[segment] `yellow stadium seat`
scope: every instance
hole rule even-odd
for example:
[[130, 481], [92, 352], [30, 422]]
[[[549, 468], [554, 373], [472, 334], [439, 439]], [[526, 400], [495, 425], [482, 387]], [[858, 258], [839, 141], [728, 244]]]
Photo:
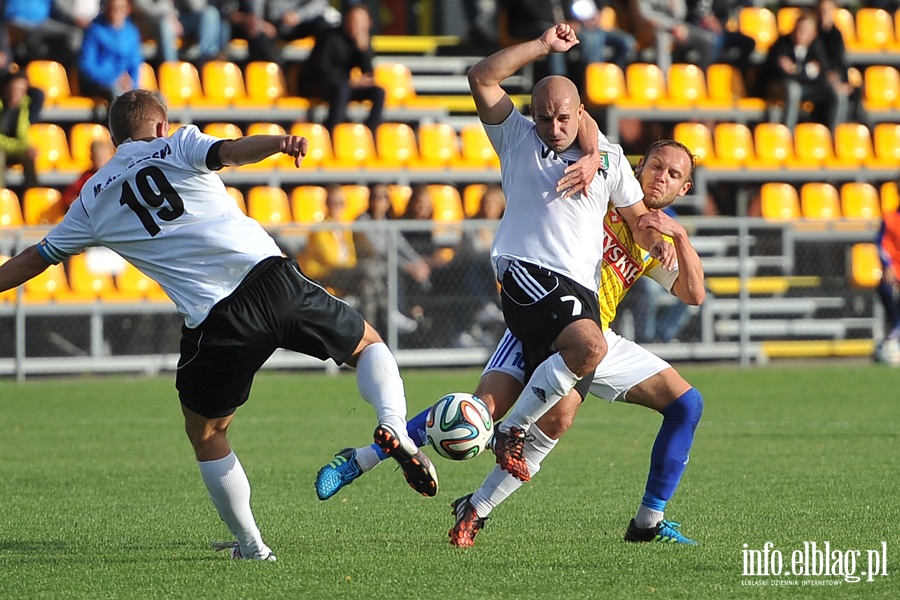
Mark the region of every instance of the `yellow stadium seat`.
[[734, 106], [739, 109], [746, 110], [763, 110], [766, 105], [764, 99], [748, 97], [744, 80], [744, 75], [733, 65], [721, 63], [709, 65], [706, 75], [707, 87], [709, 98], [709, 103], [714, 106]]
[[248, 215], [263, 225], [280, 225], [292, 222], [292, 217], [288, 200], [286, 193], [281, 188], [268, 186], [255, 186], [250, 189], [247, 198]]
[[131, 264], [126, 262], [122, 271], [114, 276], [114, 280], [119, 291], [128, 296], [137, 297], [141, 297], [149, 301], [169, 301], [168, 297], [156, 281], [146, 275]]
[[11, 189], [0, 188], [0, 227], [4, 228], [11, 227], [18, 227], [24, 224], [24, 221], [20, 204], [18, 197]]
[[140, 299], [141, 295], [133, 293], [121, 292], [116, 287], [111, 273], [94, 271], [89, 266], [86, 253], [82, 253], [71, 257], [68, 261], [68, 278], [70, 289], [74, 294], [107, 301], [127, 301]]
[[600, 106], [619, 103], [626, 97], [625, 77], [620, 67], [613, 63], [592, 63], [587, 66], [585, 73], [586, 96], [589, 103]]
[[627, 103], [631, 105], [644, 106], [653, 106], [664, 102], [667, 98], [665, 76], [661, 69], [656, 64], [646, 63], [632, 63], [626, 67], [625, 73], [627, 96]]
[[308, 138], [308, 150], [303, 162], [303, 169], [328, 168], [333, 167], [335, 162], [331, 137], [327, 129], [319, 123], [297, 122], [291, 128], [291, 134]]
[[693, 64], [685, 64], [679, 63], [672, 65], [668, 72], [667, 83], [667, 95], [666, 106], [685, 107], [707, 105], [711, 102], [707, 92], [706, 80], [703, 70]]
[[413, 167], [421, 165], [415, 131], [406, 123], [382, 123], [376, 130], [375, 134], [377, 150], [380, 161], [383, 166], [394, 167]]
[[[12, 288], [0, 293], [0, 302], [8, 302], [12, 303], [16, 302], [18, 294], [17, 288]], [[0, 265], [1, 265], [8, 261], [10, 257], [6, 256], [0, 255]]]
[[859, 288], [873, 289], [880, 283], [883, 275], [882, 266], [877, 247], [874, 243], [855, 243], [851, 248], [851, 255], [850, 259], [851, 269], [850, 279], [853, 286]]
[[[24, 283], [24, 289], [23, 300], [27, 303], [44, 303], [53, 300], [66, 301], [71, 295], [62, 262], [51, 266], [38, 275]], [[88, 295], [85, 300], [92, 299]]]
[[152, 66], [149, 63], [143, 62], [139, 70], [139, 78], [138, 87], [141, 89], [145, 89], [151, 91], [158, 92], [159, 88], [156, 74]]
[[764, 219], [771, 221], [793, 221], [801, 218], [800, 204], [797, 190], [792, 186], [786, 183], [767, 182], [763, 185], [760, 192], [761, 206], [761, 212]]
[[308, 109], [310, 104], [308, 99], [289, 95], [287, 90], [284, 73], [278, 63], [261, 61], [254, 61], [247, 64], [245, 68], [246, 91], [249, 98], [256, 104], [264, 105], [273, 104], [281, 109], [302, 110]]
[[65, 131], [59, 125], [52, 123], [37, 123], [30, 126], [28, 134], [29, 143], [37, 150], [37, 158], [35, 164], [38, 173], [53, 171], [78, 172], [78, 166], [72, 159]]
[[791, 130], [782, 123], [760, 123], [754, 129], [754, 142], [757, 160], [761, 166], [782, 166], [794, 162], [793, 136]]
[[369, 128], [362, 124], [356, 123], [340, 123], [334, 127], [332, 137], [335, 161], [341, 168], [350, 169], [379, 167], [379, 162], [373, 134]]
[[863, 102], [866, 110], [892, 110], [900, 103], [900, 72], [894, 67], [890, 65], [874, 65], [865, 68], [863, 80], [864, 92]]
[[[257, 171], [260, 170], [270, 170], [279, 168], [284, 169], [291, 170], [295, 169], [294, 158], [288, 155], [278, 152], [260, 161], [238, 167], [238, 169]], [[246, 134], [247, 136], [258, 135], [271, 135], [282, 136], [286, 135], [285, 129], [280, 125], [276, 123], [266, 122], [257, 122], [249, 124]]]
[[847, 50], [855, 50], [857, 45], [855, 20], [852, 13], [845, 7], [835, 8], [833, 16], [835, 25], [841, 33]]
[[344, 221], [352, 221], [367, 210], [368, 206], [369, 190], [368, 186], [355, 184], [346, 184], [341, 186], [345, 199], [345, 209], [341, 219]]
[[673, 138], [688, 147], [697, 158], [697, 164], [711, 167], [715, 165], [716, 159], [713, 147], [713, 141], [711, 133], [706, 125], [701, 123], [685, 122], [676, 124], [674, 131]]
[[387, 186], [393, 212], [395, 216], [399, 216], [405, 213], [406, 207], [411, 196], [412, 191], [410, 185], [396, 184], [391, 184]]
[[894, 23], [890, 13], [883, 9], [863, 7], [858, 10], [855, 16], [857, 44], [855, 49], [871, 51], [876, 51], [888, 48], [894, 44]]
[[73, 96], [69, 83], [68, 75], [64, 66], [58, 62], [46, 60], [36, 60], [28, 63], [26, 73], [30, 84], [42, 90], [45, 95], [45, 102], [47, 106], [56, 106], [69, 109], [92, 109], [95, 101], [86, 97]]
[[795, 24], [803, 9], [797, 6], [783, 6], [778, 9], [776, 14], [777, 30], [779, 35], [785, 35], [790, 33], [793, 31]]
[[481, 203], [481, 199], [488, 187], [486, 184], [468, 184], [463, 191], [463, 204], [465, 215], [466, 217], [470, 218], [477, 214]]
[[881, 216], [879, 192], [872, 184], [863, 182], [850, 182], [842, 185], [840, 192], [842, 216], [848, 219], [879, 219]]
[[802, 214], [805, 219], [841, 219], [840, 202], [838, 192], [834, 186], [828, 183], [821, 183], [816, 182], [803, 184], [800, 191], [800, 201]]
[[856, 123], [842, 123], [836, 126], [834, 137], [835, 154], [837, 159], [842, 166], [858, 166], [871, 164], [875, 159], [872, 138], [869, 128], [865, 125]]
[[898, 185], [897, 181], [889, 181], [882, 184], [880, 189], [881, 207], [882, 214], [885, 214], [896, 211], [900, 208], [900, 191], [898, 191]]
[[91, 167], [91, 163], [90, 148], [94, 141], [98, 141], [111, 144], [111, 137], [109, 131], [106, 126], [95, 123], [78, 123], [72, 126], [69, 136], [69, 140], [71, 147], [71, 156], [77, 169], [86, 170]]
[[[447, 123], [421, 123], [418, 128], [419, 148], [420, 156], [423, 166], [434, 168], [440, 168], [461, 166], [463, 162], [461, 154], [459, 137], [455, 129]], [[476, 162], [482, 165], [483, 157]]]
[[207, 123], [203, 128], [203, 133], [215, 137], [223, 139], [237, 139], [243, 137], [243, 133], [240, 127], [234, 123], [220, 122]]
[[226, 186], [226, 191], [234, 200], [240, 210], [245, 214], [247, 214], [247, 210], [245, 200], [242, 192], [237, 188], [229, 186]]
[[317, 223], [323, 221], [325, 216], [325, 203], [327, 192], [324, 187], [308, 185], [295, 187], [291, 193], [291, 206], [295, 221], [300, 223], [309, 224]]
[[428, 190], [432, 200], [433, 210], [433, 221], [445, 223], [462, 221], [465, 217], [462, 202], [459, 192], [454, 186], [441, 184], [433, 184], [428, 186]]
[[808, 167], [812, 166], [827, 167], [839, 166], [840, 164], [835, 155], [833, 138], [828, 127], [820, 123], [813, 123], [808, 122], [798, 124], [794, 130], [794, 148], [795, 156], [794, 165]]
[[717, 164], [722, 167], [731, 168], [757, 166], [758, 162], [755, 156], [753, 136], [749, 128], [741, 123], [719, 123], [714, 126], [713, 137]]
[[237, 64], [228, 61], [214, 60], [203, 64], [201, 71], [202, 88], [206, 99], [216, 107], [223, 107], [235, 105], [242, 100], [246, 100], [247, 95], [244, 86], [243, 74]]
[[738, 28], [740, 32], [756, 40], [756, 50], [765, 53], [778, 37], [777, 19], [774, 13], [767, 8], [753, 6], [741, 8], [738, 17]]
[[23, 199], [23, 208], [25, 225], [51, 225], [61, 221], [65, 213], [65, 208], [61, 201], [61, 193], [58, 189], [43, 187], [37, 187], [26, 189]]
[[485, 168], [498, 169], [500, 165], [499, 159], [481, 123], [470, 123], [463, 126], [460, 136], [462, 151], [462, 163], [469, 168]]
[[403, 106], [416, 95], [413, 85], [411, 72], [407, 66], [400, 63], [380, 63], [375, 66], [374, 73], [375, 83], [385, 89], [385, 107], [396, 107]]
[[890, 168], [900, 166], [900, 124], [894, 123], [878, 123], [875, 127], [873, 133], [874, 157], [871, 166], [881, 166]]
[[189, 105], [206, 105], [198, 71], [193, 64], [183, 61], [173, 61], [160, 64], [158, 75], [158, 80], [160, 91], [170, 108], [179, 108]]

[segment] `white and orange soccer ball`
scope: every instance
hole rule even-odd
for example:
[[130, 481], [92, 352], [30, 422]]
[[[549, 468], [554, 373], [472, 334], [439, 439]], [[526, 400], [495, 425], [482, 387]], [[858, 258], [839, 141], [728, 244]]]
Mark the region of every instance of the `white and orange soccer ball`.
[[493, 420], [486, 404], [479, 398], [467, 393], [458, 392], [448, 394], [437, 401], [428, 414], [426, 422], [426, 434], [432, 446], [439, 455], [450, 460], [467, 460], [482, 454], [489, 447], [494, 431]]

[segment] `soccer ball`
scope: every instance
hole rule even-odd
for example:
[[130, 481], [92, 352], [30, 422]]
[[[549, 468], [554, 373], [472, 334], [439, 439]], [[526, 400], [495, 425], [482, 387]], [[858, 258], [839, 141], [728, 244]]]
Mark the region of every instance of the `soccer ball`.
[[435, 451], [443, 457], [452, 460], [467, 460], [484, 452], [489, 446], [494, 430], [492, 417], [486, 404], [479, 398], [467, 393], [450, 393], [438, 400], [429, 412], [426, 421], [426, 435]]
[[896, 367], [900, 366], [900, 338], [895, 337], [885, 339], [880, 345], [876, 351], [876, 360], [891, 366]]

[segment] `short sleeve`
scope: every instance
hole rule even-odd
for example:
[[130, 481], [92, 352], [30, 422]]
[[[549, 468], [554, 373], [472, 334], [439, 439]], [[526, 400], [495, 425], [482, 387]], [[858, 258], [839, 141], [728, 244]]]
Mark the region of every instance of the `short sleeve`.
[[38, 251], [45, 260], [53, 265], [63, 261], [69, 257], [80, 253], [88, 246], [96, 245], [92, 230], [90, 219], [86, 212], [80, 197], [71, 206], [62, 222], [55, 226], [40, 242], [37, 247]]
[[644, 195], [640, 185], [632, 169], [620, 147], [617, 146], [618, 153], [616, 152], [613, 159], [616, 163], [611, 173], [612, 177], [610, 183], [610, 198], [614, 206], [621, 208], [635, 204], [643, 199]]
[[195, 125], [186, 125], [177, 131], [171, 138], [174, 148], [175, 155], [174, 159], [182, 161], [199, 171], [206, 173], [212, 172], [207, 162], [207, 158], [210, 148], [221, 140], [216, 137], [202, 133]]
[[502, 123], [496, 124], [488, 124], [482, 123], [486, 133], [494, 149], [502, 160], [506, 153], [520, 143], [533, 128], [533, 123], [529, 120], [517, 110], [514, 107], [510, 114]]

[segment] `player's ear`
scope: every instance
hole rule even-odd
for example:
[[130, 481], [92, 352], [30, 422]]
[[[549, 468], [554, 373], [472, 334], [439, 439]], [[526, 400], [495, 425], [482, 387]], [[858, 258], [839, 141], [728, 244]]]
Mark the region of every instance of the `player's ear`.
[[641, 157], [638, 162], [634, 170], [634, 172], [636, 177], [640, 177], [644, 164], [645, 160], [644, 157]]
[[169, 125], [167, 119], [162, 121], [157, 121], [155, 128], [155, 132], [156, 137], [168, 137]]
[[693, 182], [689, 181], [684, 184], [679, 192], [678, 196], [681, 197], [685, 196], [687, 193], [692, 187], [692, 183]]

